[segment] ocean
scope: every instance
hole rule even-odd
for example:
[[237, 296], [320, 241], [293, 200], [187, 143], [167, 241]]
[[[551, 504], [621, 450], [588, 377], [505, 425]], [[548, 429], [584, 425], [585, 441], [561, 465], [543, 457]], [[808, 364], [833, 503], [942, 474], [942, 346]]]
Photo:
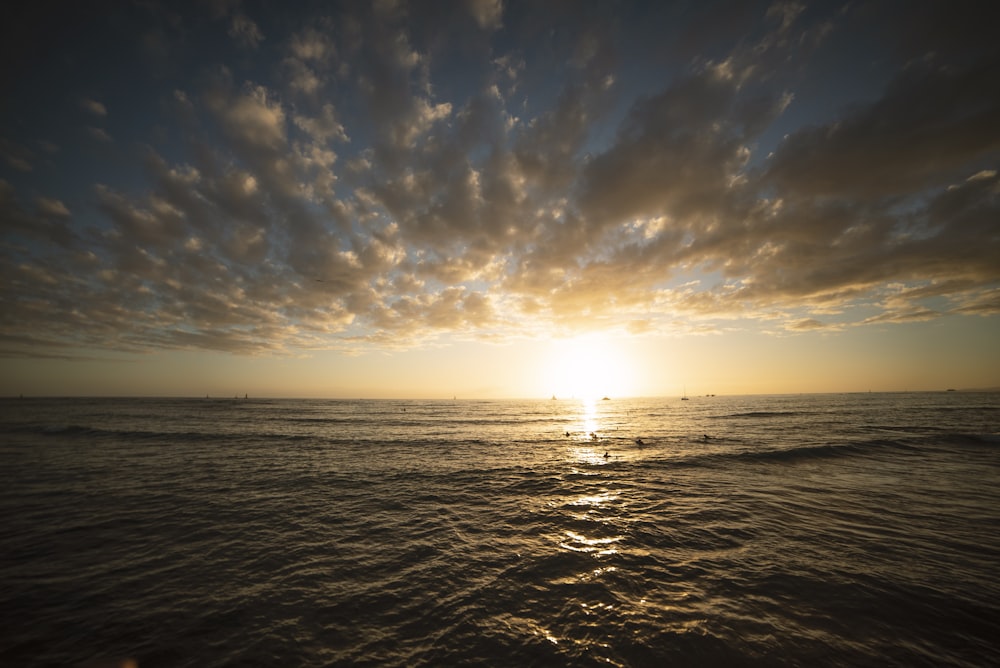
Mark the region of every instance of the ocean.
[[626, 400], [440, 401], [197, 399], [7, 399], [0, 402], [0, 663], [4, 666], [718, 666], [1000, 666], [1000, 393], [934, 393], [700, 397]]

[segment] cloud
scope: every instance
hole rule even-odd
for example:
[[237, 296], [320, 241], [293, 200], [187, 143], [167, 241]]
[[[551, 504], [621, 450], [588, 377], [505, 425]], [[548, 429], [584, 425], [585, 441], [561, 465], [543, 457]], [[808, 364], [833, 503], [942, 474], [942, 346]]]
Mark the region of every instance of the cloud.
[[332, 76], [343, 76], [349, 65], [340, 59], [338, 49], [331, 36], [336, 33], [336, 27], [329, 19], [321, 19], [292, 35], [288, 47], [289, 56], [285, 58], [283, 65], [290, 75], [290, 86], [292, 90], [309, 97], [316, 98], [330, 81]]
[[310, 26], [295, 34], [290, 41], [290, 48], [294, 57], [303, 61], [318, 63], [325, 63], [336, 56], [337, 50], [328, 33], [329, 25], [322, 25], [322, 29]]
[[707, 69], [681, 81], [657, 95], [637, 102], [621, 128], [615, 145], [588, 164], [584, 176], [583, 213], [594, 220], [627, 220], [636, 216], [668, 214], [685, 219], [711, 208], [720, 195], [724, 196], [749, 157], [747, 144], [762, 121], [754, 117], [758, 113], [774, 117], [780, 109], [780, 100], [774, 100], [754, 115], [739, 108], [738, 85], [716, 69]]
[[91, 126], [87, 126], [87, 133], [94, 139], [100, 142], [112, 142], [113, 140], [109, 133], [105, 129]]
[[488, 30], [494, 30], [500, 28], [502, 24], [503, 6], [502, 0], [467, 0], [467, 6], [468, 10], [481, 29]]
[[95, 100], [87, 98], [83, 98], [80, 103], [82, 108], [95, 116], [103, 118], [108, 115], [107, 109], [105, 105]]
[[343, 125], [336, 116], [333, 104], [327, 103], [322, 106], [321, 113], [315, 117], [310, 117], [296, 114], [294, 118], [295, 125], [305, 132], [309, 134], [311, 138], [318, 142], [326, 142], [333, 141], [348, 142], [349, 138]]
[[264, 38], [264, 36], [255, 22], [241, 12], [232, 15], [228, 35], [241, 44], [252, 49], [256, 49]]
[[945, 184], [960, 170], [1000, 149], [1000, 92], [991, 84], [1000, 59], [995, 58], [960, 67], [941, 68], [934, 62], [912, 63], [889, 85], [879, 100], [825, 126], [803, 129], [790, 135], [775, 152], [768, 168], [767, 181], [782, 190], [804, 197], [845, 195], [857, 197], [881, 197], [905, 194]]
[[29, 249], [46, 248], [50, 247], [58, 253], [60, 249], [66, 249], [80, 241], [71, 226], [71, 213], [59, 199], [36, 197], [34, 211], [29, 211], [20, 200], [14, 187], [0, 178], [0, 228], [7, 251], [13, 250], [13, 257], [4, 258], [13, 265], [30, 262], [38, 251]]
[[[687, 15], [670, 5], [626, 10], [468, 1], [441, 16], [401, 2], [332, 6], [322, 16], [258, 17], [269, 38], [232, 3], [212, 5], [210, 27], [179, 14], [177, 28], [192, 40], [221, 37], [220, 55], [183, 84], [169, 79], [155, 134], [127, 157], [127, 179], [104, 162], [69, 192], [24, 177], [49, 169], [19, 142], [0, 145], [13, 175], [0, 183], [2, 227], [0, 299], [13, 306], [0, 333], [14, 350], [38, 331], [44, 343], [135, 351], [163, 348], [224, 350], [242, 354], [290, 354], [303, 349], [424, 346], [443, 336], [488, 339], [597, 328], [633, 333], [715, 333], [758, 321], [774, 332], [838, 331], [854, 326], [999, 313], [1000, 264], [997, 95], [988, 75], [998, 62], [984, 47], [961, 59], [952, 48], [915, 60], [906, 36], [894, 35], [895, 73], [881, 90], [811, 124], [800, 124], [810, 101], [797, 96], [833, 38], [857, 14], [796, 5], [725, 3]], [[683, 41], [635, 40], [654, 26], [685, 33]], [[94, 139], [133, 136], [108, 115], [106, 128], [89, 128]], [[37, 133], [60, 140], [60, 170], [83, 161], [58, 134]]]
[[785, 329], [795, 332], [813, 331], [820, 330], [839, 329], [839, 327], [833, 326], [813, 318], [808, 318], [790, 322], [785, 325]]
[[260, 85], [248, 84], [240, 91], [233, 91], [228, 83], [219, 88], [210, 90], [206, 96], [206, 101], [210, 109], [218, 115], [223, 131], [241, 145], [252, 148], [273, 151], [281, 149], [286, 144], [286, 115], [282, 105], [266, 87]]
[[54, 218], [67, 218], [71, 215], [69, 209], [60, 201], [56, 199], [52, 199], [41, 197], [36, 198], [36, 205], [39, 213], [44, 216]]
[[8, 166], [17, 171], [27, 173], [33, 171], [34, 167], [32, 161], [34, 157], [33, 152], [26, 147], [0, 136], [0, 154]]
[[895, 323], [916, 322], [926, 321], [936, 319], [942, 315], [938, 312], [930, 309], [922, 308], [914, 308], [910, 309], [882, 313], [864, 320], [861, 324], [871, 324], [887, 322]]
[[966, 315], [992, 316], [1000, 314], [1000, 287], [979, 291], [975, 291], [967, 295], [960, 295], [956, 298], [957, 303], [953, 310], [954, 313]]

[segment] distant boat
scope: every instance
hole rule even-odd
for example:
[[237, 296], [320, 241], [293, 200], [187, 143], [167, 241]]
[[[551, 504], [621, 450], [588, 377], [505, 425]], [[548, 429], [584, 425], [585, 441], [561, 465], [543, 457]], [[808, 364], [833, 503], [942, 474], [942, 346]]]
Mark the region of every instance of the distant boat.
[[557, 400], [557, 398], [555, 394], [553, 394], [551, 398], [551, 400]]
[[685, 386], [684, 392], [681, 398], [682, 401], [686, 401], [690, 399], [689, 398], [686, 394], [686, 388]]
[[610, 400], [608, 396], [604, 396], [602, 399], [602, 401], [608, 401]]

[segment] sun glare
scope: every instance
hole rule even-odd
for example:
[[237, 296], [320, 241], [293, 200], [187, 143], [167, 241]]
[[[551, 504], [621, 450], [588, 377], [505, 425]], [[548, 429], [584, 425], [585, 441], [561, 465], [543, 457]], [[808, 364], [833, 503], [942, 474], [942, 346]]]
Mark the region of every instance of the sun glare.
[[554, 342], [550, 362], [546, 367], [546, 380], [551, 388], [551, 393], [558, 398], [575, 398], [594, 401], [606, 397], [632, 396], [635, 392], [635, 374], [633, 365], [621, 343], [595, 336], [580, 336], [572, 339]]

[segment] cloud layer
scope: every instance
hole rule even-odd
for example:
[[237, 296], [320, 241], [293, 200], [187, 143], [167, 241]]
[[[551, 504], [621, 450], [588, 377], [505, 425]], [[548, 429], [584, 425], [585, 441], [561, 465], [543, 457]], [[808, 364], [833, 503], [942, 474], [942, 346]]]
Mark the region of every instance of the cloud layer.
[[[717, 4], [712, 32], [701, 17], [679, 9], [624, 5], [622, 11], [473, 0], [444, 3], [375, 2], [317, 14], [269, 14], [229, 2], [177, 14], [153, 4], [135, 11], [119, 49], [136, 53], [135, 69], [108, 83], [91, 71], [82, 90], [65, 90], [65, 113], [19, 124], [11, 110], [2, 131], [0, 349], [5, 355], [52, 355], [65, 346], [137, 352], [163, 348], [221, 350], [248, 354], [414, 346], [445, 336], [493, 340], [591, 328], [633, 332], [700, 331], [726, 322], [791, 332], [930, 319], [948, 315], [1000, 315], [1000, 89], [994, 83], [1000, 52], [973, 12], [932, 2], [906, 14], [890, 41], [862, 39], [893, 21], [884, 4]], [[140, 75], [152, 81], [148, 99], [125, 102], [118, 90]], [[855, 60], [880, 64], [857, 77], [834, 66], [852, 46]], [[827, 85], [839, 93], [834, 110], [809, 95]], [[166, 70], [164, 53], [187, 69]]]

